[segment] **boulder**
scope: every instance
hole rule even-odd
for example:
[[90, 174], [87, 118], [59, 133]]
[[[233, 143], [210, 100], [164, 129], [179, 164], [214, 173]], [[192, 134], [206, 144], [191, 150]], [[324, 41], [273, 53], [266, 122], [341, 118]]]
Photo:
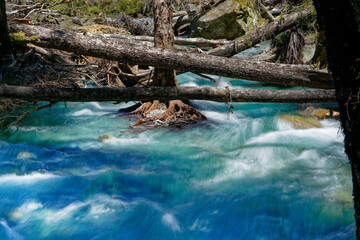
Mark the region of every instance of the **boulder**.
[[321, 128], [321, 124], [317, 118], [310, 116], [294, 115], [286, 114], [279, 117], [281, 119], [292, 124], [294, 128], [300, 129], [317, 128]]
[[301, 111], [299, 111], [300, 114], [305, 115], [310, 115], [320, 120], [325, 119], [340, 119], [340, 113], [337, 111], [329, 109], [319, 108], [315, 108], [309, 107], [305, 110]]
[[316, 110], [312, 111], [312, 115], [319, 119], [331, 118], [334, 119], [340, 119], [340, 113], [337, 111], [332, 110], [328, 109], [324, 109], [320, 108], [318, 109], [314, 109]]
[[302, 52], [302, 61], [304, 64], [308, 64], [311, 62], [315, 55], [316, 47], [316, 43], [314, 40], [314, 34], [309, 35], [305, 36], [305, 45]]
[[209, 39], [227, 39], [232, 40], [245, 34], [250, 31], [252, 31], [266, 23], [266, 20], [262, 18], [255, 10], [252, 1], [248, 0], [226, 0], [214, 8], [209, 11], [201, 17], [192, 23], [193, 33], [190, 35], [193, 37], [201, 37]]
[[108, 140], [114, 139], [114, 136], [113, 136], [109, 134], [103, 134], [99, 136], [99, 140], [103, 142], [107, 141]]

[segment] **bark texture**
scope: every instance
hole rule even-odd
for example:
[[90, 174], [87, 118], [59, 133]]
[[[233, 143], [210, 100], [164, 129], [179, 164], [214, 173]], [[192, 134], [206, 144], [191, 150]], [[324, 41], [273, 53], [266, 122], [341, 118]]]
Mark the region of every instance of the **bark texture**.
[[5, 0], [0, 0], [0, 55], [7, 54], [11, 52], [11, 46], [9, 37], [8, 33], [8, 29], [6, 13]]
[[312, 15], [306, 11], [302, 11], [300, 12], [295, 12], [291, 14], [285, 15], [283, 18], [279, 17], [276, 18], [275, 21], [271, 22], [266, 25], [239, 38], [234, 40], [232, 43], [223, 45], [207, 52], [207, 54], [212, 55], [230, 57], [255, 45], [265, 40], [270, 39], [279, 34], [295, 26], [299, 20], [308, 18]]
[[159, 49], [135, 45], [115, 43], [87, 37], [81, 34], [68, 33], [60, 30], [53, 30], [35, 26], [12, 23], [9, 28], [14, 32], [23, 31], [29, 36], [38, 35], [38, 40], [35, 44], [41, 46], [74, 52], [80, 55], [84, 55], [91, 56], [113, 60], [124, 63], [144, 65], [188, 71], [198, 73], [207, 73], [216, 75], [249, 80], [289, 86], [298, 86], [329, 89], [333, 88], [333, 84], [331, 74], [323, 71], [312, 70], [305, 66], [282, 64], [259, 62], [261, 61], [248, 61], [241, 59], [236, 59], [200, 54], [188, 53], [165, 49]]
[[89, 102], [96, 101], [100, 102], [111, 101], [121, 102], [134, 101], [149, 101], [154, 100], [167, 101], [179, 99], [184, 100], [208, 100], [220, 102], [263, 102], [286, 103], [323, 102], [336, 102], [334, 90], [263, 90], [241, 89], [218, 88], [208, 87], [152, 87], [140, 88], [136, 87], [120, 88], [77, 89], [61, 88], [40, 88], [17, 86], [0, 86], [0, 98], [18, 99], [30, 101], [68, 102]]
[[340, 1], [334, 0], [315, 0], [314, 2], [318, 16], [318, 21], [323, 28], [326, 40], [325, 40], [329, 65], [334, 77], [334, 83], [336, 92], [336, 96], [339, 103], [340, 112], [342, 125], [345, 136], [345, 150], [349, 158], [352, 170], [354, 203], [356, 224], [356, 237], [360, 240], [360, 136], [360, 44], [360, 36], [359, 31], [354, 14], [354, 9], [349, 0]]
[[[174, 49], [174, 36], [172, 28], [172, 19], [171, 0], [153, 0], [154, 14], [154, 40], [155, 48]], [[156, 67], [154, 72], [153, 85], [158, 86], [176, 86], [178, 85], [176, 77], [176, 72], [170, 68], [166, 68]]]
[[[234, 41], [222, 40], [216, 40], [200, 38], [191, 38], [175, 37], [174, 40], [175, 44], [184, 45], [194, 45], [200, 47], [217, 47], [225, 44], [229, 44], [233, 42]], [[108, 38], [121, 39], [130, 42], [144, 41], [149, 42], [154, 42], [154, 37], [148, 36], [123, 35], [121, 34], [96, 34], [86, 33], [86, 35], [91, 37]]]

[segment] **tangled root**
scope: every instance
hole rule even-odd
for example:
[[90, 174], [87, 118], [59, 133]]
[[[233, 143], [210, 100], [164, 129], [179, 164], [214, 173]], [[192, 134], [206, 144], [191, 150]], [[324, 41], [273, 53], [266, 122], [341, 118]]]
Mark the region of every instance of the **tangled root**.
[[137, 109], [129, 114], [134, 115], [139, 115], [140, 119], [136, 123], [129, 127], [142, 126], [163, 126], [176, 127], [180, 128], [183, 126], [194, 124], [202, 121], [207, 119], [204, 115], [194, 108], [186, 104], [179, 100], [173, 100], [165, 103], [155, 100], [155, 101], [145, 103]]

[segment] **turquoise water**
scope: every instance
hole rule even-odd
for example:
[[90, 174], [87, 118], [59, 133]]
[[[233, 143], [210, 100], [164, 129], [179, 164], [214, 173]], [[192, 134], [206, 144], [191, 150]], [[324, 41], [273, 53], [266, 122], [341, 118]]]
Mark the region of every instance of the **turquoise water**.
[[[291, 124], [279, 119], [279, 115], [299, 110], [303, 107], [297, 104], [243, 103], [233, 104], [233, 113], [228, 113], [226, 104], [204, 101], [193, 101], [192, 104], [202, 111], [209, 119], [206, 123], [192, 128], [177, 130], [156, 128], [141, 133], [123, 132], [136, 120], [119, 116], [118, 109], [132, 104], [85, 103], [57, 104], [53, 109], [45, 109], [26, 118], [20, 128], [0, 129], [0, 239], [160, 239], [355, 239], [355, 227], [350, 166], [344, 153], [343, 140], [338, 120], [321, 120], [322, 127], [303, 130], [294, 129]], [[236, 88], [277, 88], [274, 86], [225, 78], [213, 77], [220, 80], [218, 85]], [[190, 86], [213, 84], [187, 72], [179, 77], [180, 84]], [[103, 134], [114, 136], [102, 141], [98, 138]]]

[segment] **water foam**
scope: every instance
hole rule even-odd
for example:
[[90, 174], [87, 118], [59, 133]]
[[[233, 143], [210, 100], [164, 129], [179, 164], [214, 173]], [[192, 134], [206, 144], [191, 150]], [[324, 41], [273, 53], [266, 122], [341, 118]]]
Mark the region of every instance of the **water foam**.
[[76, 218], [79, 220], [84, 219], [98, 219], [100, 216], [126, 210], [129, 204], [121, 200], [112, 198], [107, 195], [99, 194], [84, 202], [78, 201], [74, 202], [60, 209], [48, 209], [44, 212], [45, 214], [45, 223], [53, 224], [57, 224], [62, 221], [65, 221], [69, 219]]
[[29, 201], [31, 202], [27, 202], [23, 204], [18, 208], [16, 210], [17, 212], [26, 213], [32, 212], [41, 208], [43, 208], [43, 207], [42, 203], [35, 201]]
[[83, 109], [70, 114], [68, 115], [76, 117], [87, 116], [102, 116], [108, 114], [108, 112], [104, 112], [100, 111], [101, 112], [92, 111], [91, 109], [85, 108], [87, 109]]
[[56, 212], [46, 217], [45, 221], [48, 223], [53, 223], [61, 221], [68, 218], [72, 218], [73, 217], [73, 213], [80, 209], [81, 207], [85, 206], [85, 204], [81, 202], [74, 202], [76, 203], [71, 203], [71, 204]]
[[286, 128], [282, 127], [280, 131], [274, 131], [266, 133], [256, 137], [254, 137], [247, 142], [246, 145], [280, 145], [285, 146], [308, 147], [326, 147], [332, 144], [337, 143], [343, 143], [343, 137], [338, 135], [338, 128], [331, 127], [325, 128], [296, 129], [287, 126]]
[[50, 179], [59, 178], [60, 176], [48, 173], [41, 173], [36, 172], [29, 174], [25, 175], [21, 175], [11, 174], [0, 175], [0, 185], [13, 184], [22, 185], [29, 184], [33, 184], [41, 181], [45, 181]]
[[165, 213], [162, 217], [162, 221], [164, 225], [165, 225], [174, 231], [180, 231], [181, 229], [179, 224], [177, 220], [173, 214], [171, 213]]
[[241, 118], [245, 117], [242, 114], [238, 112], [231, 114], [218, 112], [216, 111], [202, 111], [203, 114], [210, 120], [212, 120], [218, 122], [238, 123], [241, 121], [243, 121], [245, 120]]

